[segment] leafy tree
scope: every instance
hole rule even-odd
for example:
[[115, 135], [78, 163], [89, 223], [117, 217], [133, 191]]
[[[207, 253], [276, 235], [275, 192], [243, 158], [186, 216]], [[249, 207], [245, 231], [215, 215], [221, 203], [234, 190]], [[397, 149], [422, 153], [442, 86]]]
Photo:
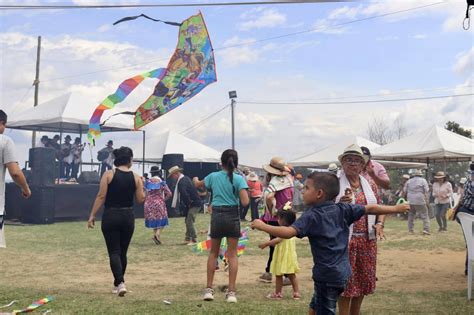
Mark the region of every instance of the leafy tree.
[[473, 137], [472, 132], [471, 130], [465, 129], [460, 126], [457, 122], [453, 121], [448, 121], [447, 123], [446, 121], [445, 129], [466, 137], [471, 138]]

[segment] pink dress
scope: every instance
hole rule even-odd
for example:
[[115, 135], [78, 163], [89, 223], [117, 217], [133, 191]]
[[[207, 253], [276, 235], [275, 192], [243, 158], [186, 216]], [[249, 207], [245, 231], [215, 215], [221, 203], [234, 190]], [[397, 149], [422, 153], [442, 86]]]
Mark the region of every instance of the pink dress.
[[153, 190], [148, 191], [145, 201], [144, 206], [145, 226], [148, 228], [162, 228], [168, 225], [168, 218], [166, 205], [165, 201], [173, 195], [167, 185], [162, 185], [161, 188]]

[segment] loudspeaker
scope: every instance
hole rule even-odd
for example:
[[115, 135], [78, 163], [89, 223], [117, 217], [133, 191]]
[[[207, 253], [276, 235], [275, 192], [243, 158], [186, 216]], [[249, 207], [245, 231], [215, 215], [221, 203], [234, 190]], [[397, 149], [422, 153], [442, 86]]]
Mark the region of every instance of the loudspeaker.
[[31, 148], [29, 151], [29, 164], [32, 170], [31, 179], [31, 184], [34, 185], [50, 186], [54, 185], [55, 171], [55, 150], [52, 148]]
[[32, 194], [30, 198], [26, 200], [22, 209], [21, 214], [21, 223], [44, 224], [50, 224], [54, 223], [55, 211], [55, 200], [54, 187], [36, 186], [31, 187]]
[[164, 154], [162, 158], [162, 169], [163, 169], [167, 172], [170, 168], [177, 165], [178, 166], [182, 168], [183, 168], [184, 164], [184, 155], [182, 154]]
[[98, 172], [94, 171], [82, 171], [78, 179], [78, 182], [81, 184], [99, 184], [100, 182], [100, 176]]

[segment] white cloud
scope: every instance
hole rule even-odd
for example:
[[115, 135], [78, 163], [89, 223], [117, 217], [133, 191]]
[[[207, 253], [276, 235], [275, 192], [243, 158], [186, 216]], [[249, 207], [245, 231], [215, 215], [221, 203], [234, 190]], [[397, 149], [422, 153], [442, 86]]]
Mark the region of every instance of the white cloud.
[[247, 45], [245, 44], [253, 43], [256, 39], [250, 38], [241, 39], [237, 35], [223, 42], [223, 47], [230, 47], [216, 51], [216, 58], [220, 59], [218, 63], [222, 62], [223, 65], [227, 67], [234, 67], [243, 64], [252, 64], [262, 59], [262, 53], [273, 49], [276, 47], [275, 44], [267, 44], [261, 47], [256, 48], [251, 45]]
[[427, 38], [427, 35], [425, 34], [416, 34], [411, 37], [414, 39], [422, 40]]
[[469, 50], [461, 53], [456, 57], [456, 61], [453, 67], [453, 71], [458, 74], [461, 75], [468, 74], [473, 75], [474, 71], [474, 47]]
[[246, 31], [254, 29], [265, 28], [273, 28], [285, 24], [287, 20], [286, 15], [281, 13], [275, 9], [268, 9], [256, 8], [258, 9], [253, 9], [241, 15], [241, 19], [244, 19], [244, 21], [238, 24], [239, 29]]
[[376, 40], [379, 41], [394, 41], [399, 40], [399, 37], [397, 36], [391, 35], [387, 35], [385, 36], [377, 37]]
[[[319, 25], [329, 26], [334, 23], [347, 21], [395, 12], [399, 12], [398, 13], [380, 17], [388, 22], [395, 22], [425, 15], [438, 15], [445, 19], [442, 25], [443, 31], [462, 31], [462, 22], [463, 16], [462, 12], [465, 12], [466, 5], [464, 1], [447, 1], [443, 3], [431, 6], [428, 6], [434, 2], [427, 0], [405, 0], [403, 1], [383, 1], [366, 4], [360, 4], [356, 6], [350, 6], [346, 5], [331, 11], [326, 19], [318, 21]], [[409, 9], [425, 6], [427, 7], [411, 10]]]

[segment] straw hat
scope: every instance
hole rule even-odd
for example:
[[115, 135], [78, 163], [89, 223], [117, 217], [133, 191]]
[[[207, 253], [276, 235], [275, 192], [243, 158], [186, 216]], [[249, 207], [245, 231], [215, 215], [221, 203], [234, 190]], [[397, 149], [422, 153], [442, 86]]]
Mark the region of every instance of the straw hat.
[[459, 183], [463, 185], [467, 182], [467, 178], [463, 177], [462, 177], [459, 182]]
[[353, 155], [361, 157], [364, 161], [364, 163], [367, 163], [369, 158], [367, 157], [369, 156], [364, 155], [360, 147], [356, 144], [353, 144], [345, 148], [344, 152], [340, 155], [339, 155], [338, 159], [342, 164], [342, 160], [345, 156], [352, 155]]
[[270, 164], [266, 165], [263, 166], [263, 169], [268, 173], [280, 176], [287, 175], [289, 174], [289, 171], [287, 170], [285, 161], [280, 157], [274, 157], [270, 160]]
[[407, 174], [405, 174], [401, 177], [404, 179], [410, 179], [410, 176]]
[[413, 174], [413, 176], [423, 176], [423, 174], [421, 170], [417, 169], [416, 169]]
[[258, 177], [255, 172], [250, 172], [249, 176], [248, 174], [248, 179], [251, 181], [255, 182], [258, 181]]
[[183, 169], [176, 165], [174, 166], [169, 169], [168, 170], [168, 177], [178, 172], [182, 172], [183, 170]]
[[444, 178], [446, 177], [445, 173], [443, 171], [439, 171], [439, 173], [438, 171], [434, 177], [435, 179], [439, 179]]
[[298, 175], [297, 173], [295, 177], [297, 177], [295, 178], [299, 180], [303, 179], [303, 178], [302, 174], [298, 173]]

